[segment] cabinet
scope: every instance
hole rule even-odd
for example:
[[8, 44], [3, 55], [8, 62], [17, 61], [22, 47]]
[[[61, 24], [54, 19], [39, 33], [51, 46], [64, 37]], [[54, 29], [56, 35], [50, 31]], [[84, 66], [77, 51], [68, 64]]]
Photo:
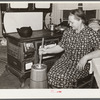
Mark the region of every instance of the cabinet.
[[[34, 31], [31, 37], [27, 38], [22, 38], [17, 34], [19, 33], [13, 33], [9, 34], [5, 37], [7, 37], [7, 63], [8, 61], [7, 66], [7, 70], [8, 70], [18, 77], [21, 83], [22, 88], [23, 87], [26, 79], [30, 77], [30, 73], [31, 67], [32, 65], [38, 63], [39, 61], [38, 49], [41, 44], [41, 41], [43, 37], [45, 41], [46, 46], [47, 45], [53, 44], [55, 43], [57, 44], [61, 38], [62, 34], [61, 33], [57, 33], [51, 32], [47, 30], [41, 30], [39, 31]], [[47, 55], [43, 56], [43, 63], [46, 64], [48, 65], [46, 66], [50, 66], [46, 69], [49, 70], [51, 65], [48, 64], [52, 64], [54, 63], [54, 59], [58, 59], [56, 58], [60, 57], [55, 54], [50, 54], [52, 55]]]

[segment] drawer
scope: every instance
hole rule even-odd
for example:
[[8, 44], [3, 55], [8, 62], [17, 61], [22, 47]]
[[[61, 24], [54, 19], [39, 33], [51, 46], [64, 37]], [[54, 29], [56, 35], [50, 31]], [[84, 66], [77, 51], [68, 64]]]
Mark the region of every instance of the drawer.
[[[23, 73], [24, 73], [30, 70], [32, 65], [33, 65], [33, 60], [25, 61], [21, 62], [17, 59], [13, 57], [10, 55], [8, 55], [8, 63], [11, 68], [12, 67], [17, 70]], [[11, 65], [12, 66], [10, 66], [10, 65]]]
[[8, 54], [13, 56], [14, 58], [19, 59], [20, 59], [20, 55], [19, 46], [17, 46], [11, 43], [8, 43], [8, 47], [7, 52]]
[[12, 56], [8, 54], [7, 57], [8, 55], [7, 61], [8, 59], [8, 64], [12, 66], [10, 67], [12, 67], [17, 70], [21, 71], [22, 67], [21, 69], [22, 65], [21, 67], [21, 62], [17, 60], [19, 59], [17, 59]]

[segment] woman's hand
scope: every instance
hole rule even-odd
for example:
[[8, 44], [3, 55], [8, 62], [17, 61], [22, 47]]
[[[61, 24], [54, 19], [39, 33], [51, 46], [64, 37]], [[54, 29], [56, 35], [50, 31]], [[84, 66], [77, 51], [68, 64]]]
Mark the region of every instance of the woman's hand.
[[46, 54], [47, 54], [47, 49], [45, 45], [43, 49], [40, 45], [39, 50], [39, 55]]
[[53, 53], [56, 54], [54, 53], [59, 53], [65, 50], [58, 45], [54, 44], [49, 44], [51, 45], [44, 45], [44, 47], [43, 49], [40, 45], [39, 50], [39, 55], [45, 54], [49, 54]]
[[88, 60], [87, 56], [83, 56], [80, 60], [78, 64], [77, 63], [77, 67], [80, 71], [84, 69], [85, 65], [86, 64]]
[[43, 49], [40, 45], [39, 50], [39, 55], [50, 53], [51, 53], [50, 49], [56, 46], [56, 44], [52, 44], [48, 45], [44, 45]]

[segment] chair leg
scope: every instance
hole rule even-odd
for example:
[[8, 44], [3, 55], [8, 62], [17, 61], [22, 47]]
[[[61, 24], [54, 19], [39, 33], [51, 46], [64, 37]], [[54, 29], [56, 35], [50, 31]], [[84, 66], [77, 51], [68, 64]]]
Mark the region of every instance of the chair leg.
[[90, 85], [90, 89], [91, 88], [93, 87], [94, 77], [94, 73], [92, 73]]
[[90, 74], [87, 76], [83, 78], [77, 80], [77, 88], [92, 88], [93, 87], [94, 77], [94, 73]]
[[93, 77], [92, 89], [93, 88], [99, 88], [96, 81], [95, 77]]

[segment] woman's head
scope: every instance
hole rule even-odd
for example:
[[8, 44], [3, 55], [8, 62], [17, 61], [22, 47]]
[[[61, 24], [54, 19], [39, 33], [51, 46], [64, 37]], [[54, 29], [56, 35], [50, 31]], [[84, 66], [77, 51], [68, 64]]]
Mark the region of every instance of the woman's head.
[[86, 20], [84, 12], [80, 9], [74, 9], [76, 10], [72, 10], [70, 13], [68, 18], [69, 24], [72, 28], [76, 30], [83, 24], [85, 24]]

